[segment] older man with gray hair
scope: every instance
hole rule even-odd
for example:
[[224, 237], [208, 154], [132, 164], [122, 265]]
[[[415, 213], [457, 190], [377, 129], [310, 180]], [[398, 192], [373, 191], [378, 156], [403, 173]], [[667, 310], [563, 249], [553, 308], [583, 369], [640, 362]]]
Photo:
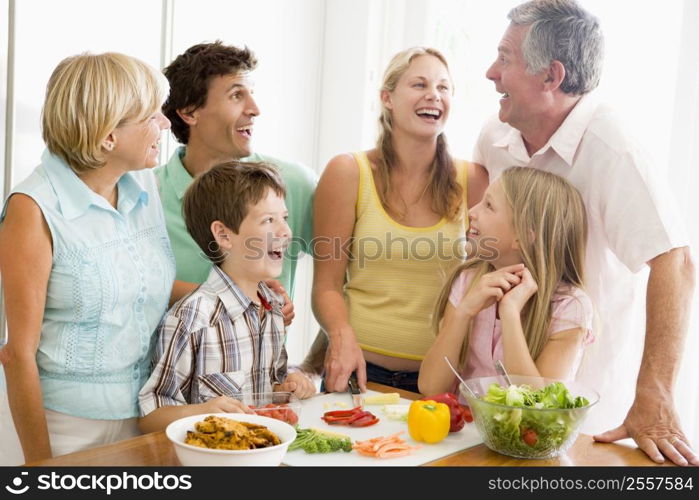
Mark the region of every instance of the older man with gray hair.
[[[510, 23], [498, 47], [498, 57], [485, 74], [501, 95], [499, 116], [485, 123], [475, 149], [474, 161], [487, 167], [491, 182], [508, 166], [531, 166], [563, 176], [579, 189], [587, 206], [590, 227], [586, 271], [588, 291], [596, 303], [599, 318], [598, 339], [589, 349], [577, 378], [599, 390], [602, 397], [593, 426], [610, 425], [611, 418], [620, 420], [631, 405], [621, 426], [594, 437], [597, 441], [608, 442], [630, 437], [657, 463], [667, 458], [680, 465], [699, 464], [681, 427], [673, 399], [673, 389], [683, 349], [695, 276], [686, 234], [673, 197], [666, 183], [616, 121], [609, 108], [597, 102], [593, 92], [600, 79], [604, 43], [598, 21], [573, 0], [540, 0], [527, 2], [509, 11]], [[645, 344], [641, 353], [644, 299], [645, 303]], [[634, 372], [641, 364], [632, 401]], [[618, 359], [627, 355], [631, 364]]]

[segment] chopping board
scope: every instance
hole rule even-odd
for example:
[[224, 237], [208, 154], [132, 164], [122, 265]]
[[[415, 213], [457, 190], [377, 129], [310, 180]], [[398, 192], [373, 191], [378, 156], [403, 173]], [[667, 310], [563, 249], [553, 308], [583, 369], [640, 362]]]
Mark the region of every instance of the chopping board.
[[[365, 406], [364, 409], [376, 415], [380, 420], [377, 424], [367, 427], [358, 428], [326, 424], [320, 417], [327, 411], [352, 409], [351, 396], [346, 393], [330, 393], [316, 396], [303, 401], [298, 424], [301, 428], [313, 427], [351, 436], [353, 442], [365, 440], [380, 436], [386, 436], [403, 431], [399, 437], [411, 445], [421, 447], [408, 456], [386, 459], [379, 459], [360, 455], [357, 451], [307, 454], [303, 449], [287, 452], [282, 462], [291, 466], [418, 466], [482, 443], [474, 424], [468, 422], [461, 431], [449, 434], [443, 441], [435, 444], [418, 443], [410, 438], [407, 427], [407, 422], [391, 420], [382, 412], [382, 405]], [[375, 391], [367, 391], [363, 396], [381, 394]], [[401, 398], [399, 404], [411, 404], [410, 400]]]

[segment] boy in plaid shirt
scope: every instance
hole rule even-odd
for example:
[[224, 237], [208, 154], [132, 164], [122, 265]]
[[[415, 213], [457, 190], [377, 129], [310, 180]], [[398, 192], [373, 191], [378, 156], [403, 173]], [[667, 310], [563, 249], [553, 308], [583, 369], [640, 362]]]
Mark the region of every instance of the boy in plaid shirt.
[[190, 415], [221, 412], [251, 412], [236, 396], [256, 392], [289, 391], [303, 399], [315, 394], [315, 384], [301, 372], [287, 374], [284, 319], [281, 310], [284, 300], [264, 284], [264, 280], [275, 278], [281, 273], [284, 252], [292, 237], [287, 221], [288, 213], [284, 202], [285, 188], [276, 170], [267, 164], [232, 161], [217, 166], [197, 177], [184, 195], [183, 210], [187, 229], [202, 250], [202, 258], [209, 258], [214, 264], [206, 282], [172, 306], [159, 325], [154, 358], [154, 371], [139, 395], [141, 431], [148, 432], [162, 430], [172, 421]]

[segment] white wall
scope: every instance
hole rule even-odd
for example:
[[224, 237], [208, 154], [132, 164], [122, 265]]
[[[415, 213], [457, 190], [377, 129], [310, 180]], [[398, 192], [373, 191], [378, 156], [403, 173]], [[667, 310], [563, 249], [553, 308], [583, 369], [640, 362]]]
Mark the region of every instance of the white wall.
[[[255, 151], [302, 163], [318, 171], [320, 165], [317, 156], [320, 131], [320, 98], [322, 84], [326, 5], [322, 0], [258, 0], [254, 2], [239, 0], [222, 2], [218, 0], [175, 0], [173, 4], [172, 29], [172, 53], [166, 58], [168, 62], [194, 44], [221, 39], [224, 43], [240, 46], [246, 45], [254, 51], [258, 59], [258, 68], [254, 73], [255, 97], [261, 112], [256, 121], [253, 147]], [[298, 264], [295, 303], [296, 317], [288, 333], [287, 345], [290, 362], [299, 363], [303, 358], [317, 330], [317, 325], [310, 311], [310, 289], [312, 278], [312, 260], [305, 256]], [[166, 152], [168, 157], [176, 143], [172, 139]]]
[[[47, 80], [58, 62], [67, 56], [87, 51], [95, 52], [116, 51], [135, 56], [155, 66], [159, 67], [161, 2], [145, 2], [137, 0], [122, 0], [117, 9], [112, 2], [84, 0], [63, 0], [59, 2], [47, 0], [22, 0], [16, 2], [15, 31], [15, 121], [13, 133], [13, 146], [12, 185], [16, 184], [29, 174], [38, 163], [43, 146], [40, 129], [40, 116]], [[125, 26], [130, 36], [125, 37]]]
[[[5, 162], [5, 141], [8, 137], [6, 133], [6, 121], [8, 117], [7, 110], [8, 102], [6, 98], [8, 90], [7, 87], [8, 63], [8, 53], [5, 51], [0, 51], [0, 146], [0, 161]], [[9, 16], [3, 14], [0, 18], [0, 40], [8, 41], [9, 25]], [[0, 12], [6, 13], [9, 9], [9, 0], [0, 0]], [[0, 176], [0, 192], [4, 193], [5, 183], [4, 169]], [[0, 331], [0, 340], [2, 339], [2, 335]]]
[[241, 46], [246, 45], [254, 51], [259, 61], [258, 68], [254, 74], [255, 94], [262, 115], [256, 120], [254, 149], [267, 154], [301, 162], [315, 168], [315, 154], [318, 107], [318, 99], [321, 83], [323, 24], [325, 6], [323, 0], [258, 0], [254, 2], [239, 0], [222, 2], [218, 0], [175, 0], [174, 5], [173, 44], [173, 57], [197, 43], [219, 39], [225, 43]]

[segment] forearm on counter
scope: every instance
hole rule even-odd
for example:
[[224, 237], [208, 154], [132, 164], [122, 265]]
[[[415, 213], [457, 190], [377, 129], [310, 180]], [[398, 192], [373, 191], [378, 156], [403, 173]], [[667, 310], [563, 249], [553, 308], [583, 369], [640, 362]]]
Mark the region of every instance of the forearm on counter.
[[684, 343], [688, 327], [691, 305], [695, 284], [695, 270], [688, 246], [674, 249], [652, 260], [649, 264], [651, 268], [647, 288], [646, 313], [646, 331], [643, 355], [637, 386], [638, 390], [656, 391], [660, 389], [671, 394], [683, 354]]

